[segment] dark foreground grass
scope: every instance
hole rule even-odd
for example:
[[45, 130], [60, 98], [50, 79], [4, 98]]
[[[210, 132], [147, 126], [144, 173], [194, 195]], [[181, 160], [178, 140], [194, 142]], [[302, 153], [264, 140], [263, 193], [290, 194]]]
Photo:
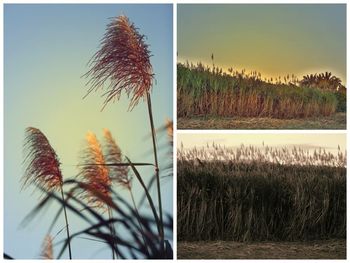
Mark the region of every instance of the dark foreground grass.
[[177, 247], [177, 258], [180, 259], [346, 259], [346, 239], [334, 239], [332, 240], [327, 240], [303, 242], [262, 242], [246, 243], [227, 241], [195, 242], [178, 242]]
[[301, 241], [325, 239], [342, 239], [346, 237], [346, 168], [340, 167], [309, 165], [284, 165], [254, 161], [250, 163], [243, 163], [232, 161], [202, 161], [197, 165], [192, 161], [178, 161], [177, 200], [178, 222], [178, 241], [206, 241], [216, 240], [239, 241]]
[[177, 119], [177, 125], [178, 129], [346, 129], [346, 113], [337, 113], [327, 117], [313, 117], [301, 119], [281, 119], [257, 117], [256, 118], [246, 117], [234, 117], [230, 118], [218, 117], [197, 117], [185, 118], [181, 117]]

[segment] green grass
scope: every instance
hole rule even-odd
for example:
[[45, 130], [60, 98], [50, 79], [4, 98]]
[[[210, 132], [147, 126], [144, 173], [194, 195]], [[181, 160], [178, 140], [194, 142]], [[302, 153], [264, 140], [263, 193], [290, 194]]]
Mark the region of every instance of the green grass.
[[325, 117], [313, 117], [298, 119], [280, 119], [264, 117], [207, 117], [203, 116], [189, 117], [181, 117], [177, 119], [177, 125], [178, 129], [346, 129], [346, 114], [342, 112], [339, 112], [333, 115]]
[[328, 116], [339, 110], [345, 110], [344, 100], [340, 100], [339, 96], [330, 91], [296, 85], [295, 83], [275, 83], [263, 81], [257, 73], [250, 75], [238, 73], [230, 75], [222, 72], [219, 68], [211, 69], [200, 64], [195, 65], [183, 64], [177, 64], [177, 110], [178, 118], [185, 117], [203, 116], [226, 117], [265, 117], [285, 119], [298, 118], [304, 118], [314, 116]]

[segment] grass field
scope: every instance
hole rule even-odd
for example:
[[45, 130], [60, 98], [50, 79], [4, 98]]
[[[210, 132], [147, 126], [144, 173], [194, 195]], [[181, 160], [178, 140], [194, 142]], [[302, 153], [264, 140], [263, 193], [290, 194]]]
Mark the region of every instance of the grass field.
[[342, 112], [338, 112], [331, 116], [325, 117], [312, 117], [300, 119], [280, 119], [264, 117], [215, 117], [206, 117], [202, 116], [192, 117], [179, 117], [177, 120], [177, 128], [180, 129], [346, 129], [346, 114]]
[[[328, 72], [320, 74], [311, 75], [312, 82], [309, 75], [300, 81], [295, 76], [273, 79], [263, 79], [257, 71], [248, 73], [244, 71], [240, 72], [231, 70], [229, 74], [217, 67], [211, 68], [200, 63], [196, 64], [178, 64], [177, 66], [177, 115], [179, 122], [177, 126], [181, 129], [190, 129], [194, 128], [217, 129], [227, 128], [234, 129], [267, 128], [288, 129], [344, 129], [346, 124], [346, 88], [342, 85], [340, 80]], [[344, 114], [338, 115], [339, 111]], [[334, 84], [335, 79], [339, 81]]]
[[337, 239], [335, 240], [309, 241], [310, 242], [261, 242], [245, 243], [228, 241], [194, 242], [178, 242], [177, 247], [177, 258], [180, 259], [346, 259], [346, 239]]

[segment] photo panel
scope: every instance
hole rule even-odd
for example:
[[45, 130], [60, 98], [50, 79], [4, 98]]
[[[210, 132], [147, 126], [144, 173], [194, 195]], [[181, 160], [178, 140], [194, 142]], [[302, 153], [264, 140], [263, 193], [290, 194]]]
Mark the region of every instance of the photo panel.
[[346, 129], [346, 4], [213, 4], [178, 4], [177, 10], [177, 129], [333, 129]]
[[4, 4], [4, 11], [4, 229], [4, 258], [23, 259], [173, 259], [173, 254], [173, 119], [173, 4]]

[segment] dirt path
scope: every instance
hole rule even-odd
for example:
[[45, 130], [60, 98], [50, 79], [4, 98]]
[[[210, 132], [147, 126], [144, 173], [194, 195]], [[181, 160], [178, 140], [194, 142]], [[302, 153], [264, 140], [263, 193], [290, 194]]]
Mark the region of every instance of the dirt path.
[[180, 259], [346, 259], [346, 240], [321, 240], [323, 241], [301, 242], [261, 242], [245, 243], [226, 241], [204, 242], [178, 242], [177, 247], [177, 258]]
[[177, 128], [180, 129], [346, 129], [346, 113], [338, 113], [328, 117], [324, 117], [300, 119], [293, 119], [287, 120], [283, 119], [261, 118], [218, 118], [212, 117], [178, 118], [177, 123]]

